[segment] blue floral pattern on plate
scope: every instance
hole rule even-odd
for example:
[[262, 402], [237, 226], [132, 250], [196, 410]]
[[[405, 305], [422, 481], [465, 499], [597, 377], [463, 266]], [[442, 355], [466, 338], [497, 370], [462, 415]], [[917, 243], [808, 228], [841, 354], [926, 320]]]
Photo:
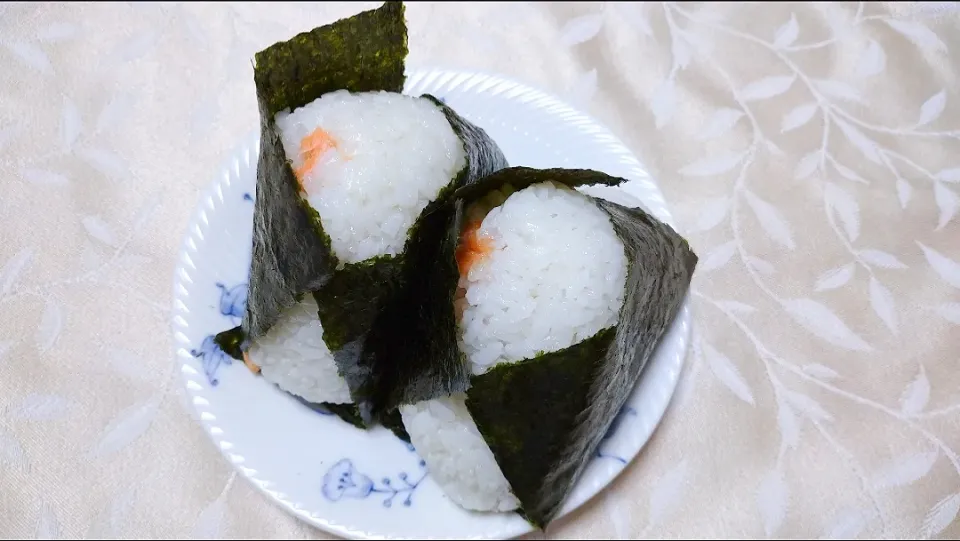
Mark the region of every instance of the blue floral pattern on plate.
[[633, 408], [628, 406], [624, 406], [614, 419], [601, 441], [601, 444], [598, 449], [596, 455], [598, 458], [602, 458], [614, 460], [625, 466], [628, 461], [624, 458], [614, 454], [603, 451], [603, 444], [609, 440], [618, 430], [621, 425], [627, 417], [636, 416], [638, 412]]
[[[232, 359], [214, 341], [215, 335], [207, 335], [198, 348], [191, 350], [192, 355], [200, 359], [206, 377], [211, 386], [216, 386], [220, 383], [216, 374], [221, 365], [231, 365]], [[247, 299], [247, 283], [243, 283], [230, 287], [219, 282], [214, 285], [220, 290], [220, 299], [217, 307], [221, 315], [229, 318], [232, 324], [237, 324], [243, 316]]]
[[244, 313], [247, 300], [248, 291], [247, 282], [228, 288], [224, 284], [217, 282], [216, 286], [221, 292], [219, 307], [220, 313], [225, 316], [237, 319], [242, 319]]
[[[387, 508], [392, 507], [394, 500], [402, 496], [402, 506], [411, 507], [413, 494], [427, 476], [425, 460], [417, 459], [421, 471], [415, 481], [405, 472], [401, 472], [396, 476], [398, 481], [394, 482], [391, 478], [384, 478], [378, 483], [374, 482], [371, 477], [357, 471], [351, 459], [345, 458], [335, 463], [326, 473], [323, 478], [322, 493], [325, 498], [332, 502], [337, 502], [344, 498], [359, 499], [366, 499], [375, 494], [383, 498], [380, 503]], [[411, 452], [416, 451], [411, 444], [406, 445]]]
[[[368, 475], [358, 471], [350, 458], [343, 458], [330, 467], [323, 476], [321, 492], [328, 501], [337, 502], [345, 498], [363, 500], [376, 495], [381, 498], [382, 506], [390, 509], [398, 498], [404, 507], [412, 506], [414, 492], [428, 476], [425, 461], [417, 457], [419, 472], [415, 477], [399, 471], [395, 479], [384, 477], [377, 483]], [[218, 281], [215, 285], [221, 292], [217, 310], [234, 324], [242, 320], [247, 300], [248, 288], [245, 282], [230, 287]], [[217, 371], [221, 365], [230, 365], [233, 359], [219, 348], [214, 340], [215, 335], [208, 335], [197, 349], [190, 351], [195, 357], [200, 358], [204, 373], [212, 387], [218, 385]], [[627, 459], [604, 451], [603, 446], [616, 432], [627, 417], [636, 416], [638, 411], [626, 405], [618, 414], [601, 441], [601, 445], [596, 454], [597, 458], [610, 459], [626, 465]], [[323, 416], [335, 415], [321, 405], [298, 400]], [[254, 202], [250, 193], [243, 193], [243, 200]], [[408, 451], [415, 452], [415, 447], [407, 442]]]
[[[355, 499], [366, 499], [375, 494], [383, 497], [381, 504], [389, 509], [397, 498], [401, 498], [402, 505], [408, 507], [412, 505], [413, 494], [428, 475], [425, 462], [418, 458], [418, 464], [421, 471], [414, 481], [406, 472], [397, 473], [396, 482], [390, 478], [382, 478], [378, 484], [369, 476], [357, 470], [350, 458], [343, 458], [332, 466], [323, 477], [322, 492], [327, 501], [336, 502], [344, 498]], [[204, 372], [212, 387], [218, 385], [217, 371], [222, 364], [230, 365], [233, 359], [220, 349], [214, 341], [214, 335], [208, 335], [199, 347], [190, 353], [201, 359]], [[220, 314], [234, 321], [243, 317], [247, 298], [247, 284], [243, 283], [230, 287], [218, 282], [214, 285], [220, 290], [218, 309]], [[626, 418], [638, 415], [635, 409], [625, 406], [618, 414], [601, 441], [601, 445], [596, 454], [598, 458], [614, 460], [625, 466], [628, 462], [625, 458], [604, 451], [603, 444], [613, 436]], [[300, 401], [323, 416], [335, 415], [321, 405]], [[414, 446], [406, 444], [410, 451], [414, 451]]]
[[[228, 318], [233, 325], [237, 325], [242, 320], [247, 301], [248, 291], [248, 286], [246, 282], [229, 287], [218, 281], [215, 285], [220, 291], [220, 298], [217, 308], [220, 314]], [[211, 386], [217, 386], [219, 382], [216, 374], [221, 364], [230, 365], [233, 359], [220, 349], [214, 341], [215, 334], [204, 338], [199, 347], [190, 351], [193, 356], [200, 359], [206, 377]], [[254, 200], [250, 193], [243, 193], [243, 200], [253, 202]]]
[[220, 349], [218, 345], [214, 342], [214, 335], [209, 335], [204, 339], [199, 348], [191, 350], [191, 354], [195, 357], [200, 358], [202, 367], [205, 375], [211, 386], [216, 386], [220, 383], [216, 375], [217, 371], [222, 364], [230, 365], [232, 362], [232, 358]]

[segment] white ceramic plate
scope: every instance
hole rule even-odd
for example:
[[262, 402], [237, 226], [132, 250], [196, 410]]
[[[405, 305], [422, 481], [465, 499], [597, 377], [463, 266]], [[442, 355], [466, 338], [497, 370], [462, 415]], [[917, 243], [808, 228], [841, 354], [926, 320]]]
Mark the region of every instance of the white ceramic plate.
[[[294, 515], [330, 533], [350, 538], [383, 539], [419, 538], [504, 539], [527, 533], [532, 528], [516, 514], [478, 514], [464, 511], [448, 500], [433, 482], [415, 451], [381, 427], [362, 432], [333, 417], [307, 408], [220, 352], [213, 344], [211, 335], [238, 324], [243, 312], [250, 255], [258, 138], [254, 133], [231, 155], [200, 202], [184, 239], [174, 280], [173, 333], [184, 382], [204, 428], [227, 459], [263, 492]], [[502, 148], [511, 165], [594, 169], [631, 180], [621, 187], [584, 190], [623, 204], [641, 206], [672, 225], [663, 197], [639, 162], [617, 138], [594, 121], [549, 95], [497, 76], [432, 69], [408, 74], [406, 94], [432, 93], [486, 131]], [[675, 388], [688, 345], [690, 321], [689, 306], [686, 302], [596, 456], [568, 499], [562, 513], [571, 512], [610, 483], [644, 445], [664, 413]]]

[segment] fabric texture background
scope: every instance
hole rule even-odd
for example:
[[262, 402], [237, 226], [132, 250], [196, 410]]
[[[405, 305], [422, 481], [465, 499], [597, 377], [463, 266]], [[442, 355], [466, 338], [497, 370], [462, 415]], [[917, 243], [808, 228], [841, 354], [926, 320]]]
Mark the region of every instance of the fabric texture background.
[[[545, 532], [548, 538], [800, 538], [960, 538], [960, 11], [955, 3], [590, 3], [410, 3], [410, 64], [496, 72], [557, 94], [609, 126], [648, 166], [701, 260], [694, 282], [695, 335], [678, 393], [654, 438], [608, 490]], [[170, 301], [175, 254], [198, 196], [230, 149], [258, 124], [250, 61], [255, 50], [378, 3], [137, 4], [47, 3], [0, 4], [0, 535], [16, 538], [328, 538], [276, 508], [237, 475], [190, 416], [171, 354]]]

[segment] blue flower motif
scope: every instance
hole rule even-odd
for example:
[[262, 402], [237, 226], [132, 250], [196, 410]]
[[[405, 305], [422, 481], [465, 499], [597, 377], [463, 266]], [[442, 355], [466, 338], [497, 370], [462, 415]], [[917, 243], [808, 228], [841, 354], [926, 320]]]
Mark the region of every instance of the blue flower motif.
[[369, 477], [356, 471], [351, 460], [347, 459], [342, 459], [329, 469], [323, 478], [322, 493], [329, 500], [335, 502], [344, 497], [359, 499], [367, 498], [374, 489], [373, 483]]
[[[602, 443], [610, 439], [617, 431], [625, 418], [629, 416], [636, 416], [637, 412], [634, 408], [628, 406], [624, 406], [614, 419], [609, 428], [601, 440]], [[602, 449], [598, 449], [596, 456], [600, 458], [612, 459], [624, 465], [628, 462], [625, 458], [612, 454], [605, 453]]]
[[637, 412], [634, 408], [628, 406], [624, 406], [614, 419], [605, 435], [603, 436], [602, 441], [608, 440], [614, 435], [621, 425], [624, 419], [629, 416], [636, 416]]
[[248, 294], [246, 282], [239, 284], [231, 288], [227, 288], [224, 284], [218, 282], [216, 285], [221, 291], [219, 306], [220, 313], [225, 316], [243, 319]]
[[381, 494], [385, 498], [380, 502], [385, 508], [390, 508], [397, 497], [403, 495], [402, 505], [408, 507], [412, 505], [412, 495], [427, 475], [424, 461], [420, 460], [419, 465], [423, 472], [416, 481], [412, 481], [406, 472], [400, 472], [397, 476], [397, 483], [389, 478], [384, 478], [378, 483], [374, 483], [370, 477], [361, 473], [357, 472], [351, 460], [344, 458], [339, 461], [327, 471], [323, 478], [322, 493], [329, 501], [336, 502], [343, 498], [366, 499], [372, 494]]
[[[231, 357], [221, 350], [214, 340], [216, 335], [208, 335], [198, 348], [190, 351], [194, 357], [200, 358], [205, 375], [212, 386], [218, 385], [219, 381], [216, 374], [221, 364], [230, 365], [232, 361]], [[232, 320], [242, 319], [247, 301], [247, 283], [242, 283], [230, 288], [221, 283], [215, 283], [216, 287], [220, 289], [219, 310], [222, 316], [226, 316]]]
[[253, 197], [248, 193], [244, 193], [243, 195], [243, 199], [246, 201], [253, 201]]
[[209, 335], [203, 341], [201, 345], [198, 349], [190, 350], [193, 356], [201, 359], [201, 363], [205, 374], [211, 386], [217, 386], [219, 381], [215, 374], [221, 364], [230, 365], [232, 361], [231, 357], [221, 350], [214, 340], [215, 335]]

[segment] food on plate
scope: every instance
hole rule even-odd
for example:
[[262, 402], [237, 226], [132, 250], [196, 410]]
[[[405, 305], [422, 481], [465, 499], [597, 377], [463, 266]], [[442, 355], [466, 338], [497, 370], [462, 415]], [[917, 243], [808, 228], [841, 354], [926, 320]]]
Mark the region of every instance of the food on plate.
[[615, 185], [623, 180], [594, 171], [512, 167], [458, 190], [447, 221], [456, 240], [434, 266], [433, 287], [449, 291], [454, 303], [421, 305], [425, 329], [456, 321], [450, 347], [461, 354], [442, 357], [446, 363], [466, 362], [470, 373], [469, 389], [399, 406], [403, 424], [434, 479], [451, 499], [467, 509], [482, 511], [519, 511], [532, 523], [541, 528], [555, 516], [633, 388], [639, 374], [682, 305], [698, 257], [674, 230], [645, 212], [585, 195], [573, 188], [593, 184]]
[[216, 335], [219, 347], [304, 404], [332, 412], [360, 429], [378, 422], [412, 443], [441, 489], [462, 508], [485, 512], [518, 512], [539, 528], [556, 517], [686, 297], [698, 258], [680, 234], [645, 211], [586, 195], [577, 187], [619, 184], [625, 180], [595, 170], [511, 168], [493, 139], [434, 96], [402, 95], [408, 36], [401, 2], [386, 2], [383, 6], [274, 44], [256, 55], [254, 78], [262, 124], [253, 225], [253, 253], [242, 325]]
[[365, 398], [390, 382], [375, 377], [388, 358], [367, 343], [405, 314], [406, 282], [430, 261], [417, 259], [410, 246], [440, 242], [431, 236], [444, 231], [422, 225], [431, 212], [449, 199], [455, 189], [508, 165], [501, 151], [482, 129], [475, 127], [434, 96], [403, 96], [407, 33], [402, 2], [386, 2], [383, 6], [298, 35], [256, 53], [254, 77], [260, 113], [261, 132], [253, 228], [253, 250], [245, 314], [239, 327], [218, 334], [217, 345], [286, 391], [314, 404], [355, 404], [364, 423], [374, 422]]

